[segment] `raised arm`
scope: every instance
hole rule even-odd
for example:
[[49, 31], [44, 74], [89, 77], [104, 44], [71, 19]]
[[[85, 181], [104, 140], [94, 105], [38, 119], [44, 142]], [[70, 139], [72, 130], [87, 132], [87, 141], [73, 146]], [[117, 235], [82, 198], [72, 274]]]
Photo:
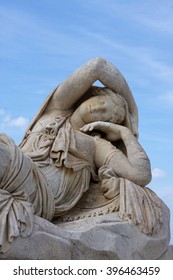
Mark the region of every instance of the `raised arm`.
[[113, 64], [109, 62], [104, 59], [98, 57], [89, 61], [85, 64], [80, 67], [63, 82], [56, 90], [52, 99], [52, 103], [57, 109], [66, 110], [70, 109], [86, 92], [92, 85], [95, 81], [99, 81], [106, 87], [111, 89], [115, 92], [117, 92], [123, 96], [126, 100], [128, 104], [130, 114], [131, 114], [133, 130], [134, 134], [137, 134], [138, 118], [138, 112], [137, 107], [135, 101], [126, 81], [123, 76], [120, 72]]
[[65, 110], [69, 109], [80, 99], [97, 79], [98, 81], [100, 68], [103, 62], [103, 59], [99, 58], [94, 58], [80, 67], [73, 73], [59, 86], [54, 94], [53, 101], [55, 105], [56, 102], [56, 106], [60, 108]]
[[[136, 138], [128, 128], [123, 126], [107, 122], [101, 122], [97, 121], [99, 122], [95, 122], [85, 125], [80, 131], [85, 132], [91, 131], [95, 129], [104, 132], [107, 140], [100, 138], [95, 138], [96, 145], [95, 162], [98, 168], [103, 165], [107, 165], [113, 169], [119, 177], [122, 177], [128, 179], [133, 182], [139, 185], [144, 186], [150, 182], [151, 178], [151, 173], [150, 162], [145, 152], [141, 146]], [[120, 139], [123, 141], [126, 148], [127, 157], [118, 149], [113, 146], [109, 141], [115, 141]]]

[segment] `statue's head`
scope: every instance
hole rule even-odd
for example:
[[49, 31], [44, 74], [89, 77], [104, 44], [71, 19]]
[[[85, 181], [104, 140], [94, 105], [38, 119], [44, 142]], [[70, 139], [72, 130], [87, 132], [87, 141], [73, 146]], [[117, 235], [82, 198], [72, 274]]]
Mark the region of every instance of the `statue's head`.
[[129, 127], [130, 123], [129, 115], [128, 110], [128, 106], [126, 101], [120, 94], [116, 93], [109, 89], [108, 88], [92, 87], [92, 97], [91, 97], [85, 101], [79, 106], [79, 110], [80, 116], [85, 123], [88, 123], [96, 121], [103, 121], [110, 122], [118, 124], [121, 124], [126, 126]]

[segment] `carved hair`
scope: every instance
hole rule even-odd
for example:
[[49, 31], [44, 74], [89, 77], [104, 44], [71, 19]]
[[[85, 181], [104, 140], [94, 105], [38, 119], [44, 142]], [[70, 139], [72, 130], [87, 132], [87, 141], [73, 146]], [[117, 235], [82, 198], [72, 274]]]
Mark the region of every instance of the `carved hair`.
[[107, 96], [109, 96], [112, 102], [114, 103], [115, 107], [115, 112], [110, 120], [110, 122], [118, 124], [122, 124], [127, 127], [132, 131], [132, 127], [131, 122], [130, 115], [127, 102], [123, 96], [105, 87], [104, 88], [93, 86], [92, 89], [92, 94], [96, 96], [102, 95]]

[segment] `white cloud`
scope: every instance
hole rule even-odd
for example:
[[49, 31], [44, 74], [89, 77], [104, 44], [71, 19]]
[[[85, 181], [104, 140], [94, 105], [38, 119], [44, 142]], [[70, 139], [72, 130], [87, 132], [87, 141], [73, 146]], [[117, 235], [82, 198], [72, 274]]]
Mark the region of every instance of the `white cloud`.
[[157, 177], [161, 178], [159, 177], [164, 177], [166, 174], [164, 170], [158, 168], [154, 168], [152, 171], [152, 176], [156, 178], [156, 177], [159, 178]]
[[5, 110], [1, 109], [0, 110], [0, 128], [3, 129], [9, 127], [15, 127], [26, 128], [28, 126], [29, 122], [30, 121], [26, 118], [22, 116], [20, 116], [16, 118], [12, 118]]
[[4, 119], [4, 120], [7, 125], [11, 126], [22, 127], [27, 125], [28, 124], [28, 120], [25, 118], [21, 116], [13, 119], [9, 116]]

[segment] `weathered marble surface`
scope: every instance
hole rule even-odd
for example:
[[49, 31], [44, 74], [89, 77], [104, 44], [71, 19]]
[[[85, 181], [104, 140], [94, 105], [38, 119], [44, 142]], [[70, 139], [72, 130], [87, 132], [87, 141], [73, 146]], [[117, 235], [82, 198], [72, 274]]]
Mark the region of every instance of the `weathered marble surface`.
[[140, 232], [136, 226], [132, 223], [122, 221], [116, 213], [109, 214], [92, 218], [87, 218], [82, 220], [62, 223], [53, 224], [42, 218], [35, 216], [34, 228], [31, 236], [27, 238], [18, 238], [13, 242], [9, 251], [0, 255], [0, 259], [49, 259], [66, 260], [70, 259], [74, 260], [83, 259], [89, 260], [93, 259], [97, 260], [98, 259], [107, 260], [111, 259], [120, 260], [140, 260], [173, 259], [173, 250], [171, 246], [169, 246], [169, 210], [164, 204], [162, 204], [164, 216], [163, 226], [159, 234], [152, 236], [148, 236]]
[[[27, 130], [23, 140], [18, 148], [11, 138], [4, 134], [0, 133], [0, 245], [1, 259], [150, 259], [169, 258], [172, 253], [171, 249], [168, 250], [170, 235], [169, 228], [169, 211], [156, 194], [146, 187], [151, 179], [151, 168], [149, 159], [138, 139], [138, 112], [136, 103], [128, 85], [123, 76], [113, 64], [101, 58], [95, 58], [79, 68], [54, 90], [43, 104]], [[99, 80], [104, 87], [97, 87], [92, 84]]]
[[161, 260], [173, 260], [173, 245], [171, 245], [167, 248], [169, 249], [158, 259]]

